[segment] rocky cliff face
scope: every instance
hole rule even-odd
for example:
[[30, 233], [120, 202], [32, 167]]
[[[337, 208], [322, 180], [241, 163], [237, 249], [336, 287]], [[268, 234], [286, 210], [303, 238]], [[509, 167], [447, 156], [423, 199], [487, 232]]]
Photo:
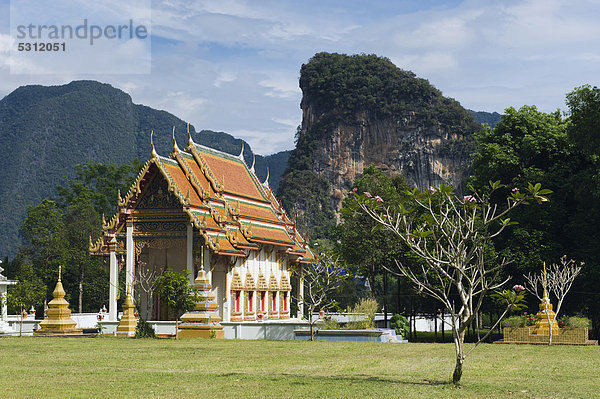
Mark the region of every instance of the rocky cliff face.
[[[418, 78], [411, 72], [399, 69], [387, 59], [371, 55], [352, 55], [319, 53], [301, 68], [300, 85], [304, 95], [301, 104], [304, 119], [297, 135], [297, 145], [290, 157], [287, 170], [283, 176], [278, 193], [288, 212], [299, 215], [299, 224], [314, 231], [326, 219], [341, 209], [343, 199], [357, 177], [361, 176], [365, 168], [372, 163], [389, 175], [402, 174], [410, 185], [423, 189], [443, 183], [452, 186], [460, 192], [470, 166], [470, 154], [473, 149], [473, 134], [481, 127], [457, 101], [445, 97], [425, 80]], [[316, 192], [315, 187], [327, 187], [324, 191]]]
[[[391, 175], [401, 173], [410, 185], [423, 189], [443, 183], [461, 190], [470, 165], [470, 159], [466, 150], [469, 146], [469, 137], [465, 138], [463, 132], [444, 127], [439, 124], [428, 124], [416, 116], [416, 111], [411, 111], [405, 116], [380, 119], [370, 117], [368, 111], [357, 113], [355, 120], [340, 122], [315, 145], [313, 156], [314, 170], [331, 184], [331, 207], [335, 210], [341, 209], [342, 200], [356, 178], [362, 176], [363, 169], [372, 163], [378, 168]], [[306, 98], [302, 103], [303, 117], [302, 132], [310, 131], [321, 112]]]

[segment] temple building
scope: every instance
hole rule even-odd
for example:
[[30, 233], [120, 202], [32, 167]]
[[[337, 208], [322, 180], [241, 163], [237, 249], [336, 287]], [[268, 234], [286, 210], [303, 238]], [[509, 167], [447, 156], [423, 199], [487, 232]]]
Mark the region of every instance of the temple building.
[[[117, 321], [117, 301], [120, 289], [123, 293], [130, 289], [140, 308], [147, 308], [147, 298], [140, 292], [134, 293], [148, 276], [158, 276], [167, 268], [187, 273], [191, 284], [203, 269], [206, 275], [216, 302], [216, 312], [221, 320], [227, 322], [254, 320], [290, 319], [291, 276], [294, 271], [300, 271], [303, 264], [314, 262], [314, 256], [306, 240], [298, 232], [294, 223], [287, 215], [269, 187], [268, 180], [260, 182], [254, 171], [254, 165], [248, 167], [243, 158], [243, 146], [240, 154], [235, 156], [194, 143], [188, 131], [188, 144], [185, 150], [179, 150], [173, 134], [173, 151], [168, 157], [158, 155], [152, 144], [152, 157], [147, 161], [125, 197], [119, 193], [118, 211], [107, 223], [103, 217], [102, 234], [96, 242], [90, 241], [90, 255], [108, 257], [110, 272], [109, 303], [109, 321]], [[154, 297], [148, 319], [158, 320], [165, 317], [164, 308]], [[119, 282], [119, 273], [124, 268], [124, 281]], [[295, 289], [302, 289], [302, 278], [297, 278], [298, 285]]]

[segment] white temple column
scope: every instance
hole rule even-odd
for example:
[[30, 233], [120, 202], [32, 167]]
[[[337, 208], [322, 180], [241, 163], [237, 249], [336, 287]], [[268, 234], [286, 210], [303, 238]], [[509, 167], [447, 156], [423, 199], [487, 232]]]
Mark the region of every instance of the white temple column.
[[206, 247], [204, 249], [204, 260], [203, 267], [207, 274], [207, 278], [214, 290], [214, 287], [212, 279], [211, 262], [210, 250]]
[[194, 275], [193, 254], [193, 225], [189, 224], [187, 226], [187, 235], [186, 258], [186, 263], [188, 275], [190, 280], [190, 284], [193, 284], [196, 276]]
[[[298, 297], [304, 297], [304, 282], [303, 271], [303, 267], [304, 266], [300, 265], [298, 276]], [[304, 316], [304, 303], [299, 303], [298, 306], [298, 318], [302, 319]], [[311, 317], [311, 315], [308, 316]]]
[[126, 222], [126, 290], [129, 289], [132, 298], [134, 298], [134, 288], [133, 284], [134, 278], [134, 252], [133, 229], [133, 222], [131, 219]]
[[223, 304], [223, 321], [228, 322], [230, 321], [232, 305], [231, 290], [231, 284], [233, 272], [234, 269], [237, 264], [237, 258], [236, 263], [232, 266], [226, 268], [227, 272], [225, 276], [225, 300]]
[[116, 241], [113, 237], [113, 240], [109, 244], [110, 257], [109, 255], [110, 274], [109, 297], [109, 321], [117, 321], [117, 305], [118, 275], [118, 271], [116, 251]]

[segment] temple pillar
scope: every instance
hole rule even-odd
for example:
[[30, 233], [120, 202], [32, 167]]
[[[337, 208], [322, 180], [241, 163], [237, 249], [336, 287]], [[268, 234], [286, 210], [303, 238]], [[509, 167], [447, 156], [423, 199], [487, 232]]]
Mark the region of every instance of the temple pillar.
[[231, 299], [231, 278], [235, 265], [237, 265], [238, 259], [236, 259], [236, 263], [232, 266], [227, 266], [227, 272], [225, 276], [225, 301], [223, 304], [223, 322], [230, 322], [231, 312], [231, 308], [232, 304]]
[[126, 287], [130, 292], [132, 299], [134, 296], [134, 287], [133, 283], [134, 279], [134, 252], [133, 229], [133, 222], [130, 218], [126, 223]]
[[118, 268], [117, 263], [116, 248], [117, 244], [115, 239], [113, 238], [111, 242], [109, 242], [109, 253], [110, 251], [109, 259], [110, 275], [109, 298], [109, 321], [117, 321], [117, 303], [118, 281]]
[[194, 273], [193, 254], [193, 225], [189, 224], [187, 226], [187, 234], [186, 257], [186, 265], [187, 271], [189, 276], [190, 284], [194, 284], [195, 277]]

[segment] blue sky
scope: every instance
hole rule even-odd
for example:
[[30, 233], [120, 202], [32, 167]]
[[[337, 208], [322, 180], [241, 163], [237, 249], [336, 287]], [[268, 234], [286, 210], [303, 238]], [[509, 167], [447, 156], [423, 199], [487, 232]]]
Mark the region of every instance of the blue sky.
[[[564, 110], [565, 93], [586, 82], [597, 86], [600, 66], [600, 0], [458, 1], [267, 1], [252, 0], [190, 1], [171, 0], [151, 2], [152, 62], [151, 74], [98, 74], [62, 73], [58, 70], [40, 75], [10, 74], [10, 48], [17, 44], [10, 38], [9, 1], [0, 0], [0, 98], [24, 84], [63, 84], [75, 79], [94, 79], [109, 83], [129, 93], [135, 102], [166, 110], [193, 124], [198, 129], [225, 131], [248, 141], [257, 153], [266, 154], [294, 147], [293, 137], [301, 116], [298, 82], [300, 66], [317, 52], [372, 53], [390, 58], [399, 68], [410, 70], [427, 79], [447, 96], [453, 97], [469, 109], [502, 112], [505, 107], [532, 104], [545, 111]], [[125, 16], [135, 14], [135, 9], [114, 0], [105, 0], [102, 4]], [[80, 62], [96, 63], [101, 60], [89, 59]]]

